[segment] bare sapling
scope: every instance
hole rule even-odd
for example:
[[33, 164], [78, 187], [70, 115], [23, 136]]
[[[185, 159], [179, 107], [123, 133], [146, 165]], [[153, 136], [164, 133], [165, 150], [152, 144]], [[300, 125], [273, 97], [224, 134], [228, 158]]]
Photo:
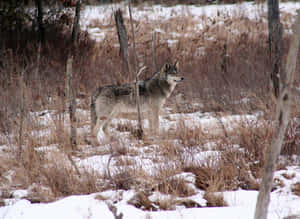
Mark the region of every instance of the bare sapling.
[[293, 28], [293, 33], [291, 37], [290, 47], [288, 53], [285, 69], [286, 73], [286, 82], [280, 80], [282, 90], [280, 91], [276, 107], [274, 134], [273, 134], [271, 143], [267, 150], [267, 155], [266, 164], [264, 168], [263, 177], [260, 185], [260, 189], [256, 205], [255, 219], [266, 219], [267, 217], [268, 206], [270, 201], [270, 194], [273, 184], [273, 178], [277, 160], [280, 153], [284, 138], [287, 126], [289, 122], [292, 96], [292, 92], [291, 92], [295, 75], [295, 73], [297, 58], [299, 45], [300, 29], [300, 12], [298, 9], [298, 13]]
[[129, 6], [129, 11], [131, 27], [133, 42], [134, 63], [134, 67], [136, 75], [136, 87], [135, 85], [136, 91], [135, 93], [136, 97], [136, 101], [138, 120], [138, 124], [137, 137], [140, 139], [144, 138], [143, 137], [143, 131], [141, 119], [140, 102], [139, 94], [138, 77], [139, 73], [138, 75], [137, 69], [138, 69], [136, 48], [135, 41], [135, 36], [133, 23], [131, 9], [131, 0], [129, 2], [128, 8]]
[[75, 90], [73, 84], [73, 68], [72, 70], [74, 56], [75, 56], [77, 48], [78, 34], [79, 23], [80, 15], [81, 0], [77, 0], [76, 5], [76, 12], [75, 14], [73, 27], [72, 34], [72, 38], [71, 45], [72, 49], [69, 53], [67, 63], [66, 76], [67, 80], [66, 87], [68, 98], [68, 108], [70, 119], [70, 141], [72, 148], [73, 152], [77, 147], [77, 143], [76, 140], [77, 136], [76, 125], [76, 99]]

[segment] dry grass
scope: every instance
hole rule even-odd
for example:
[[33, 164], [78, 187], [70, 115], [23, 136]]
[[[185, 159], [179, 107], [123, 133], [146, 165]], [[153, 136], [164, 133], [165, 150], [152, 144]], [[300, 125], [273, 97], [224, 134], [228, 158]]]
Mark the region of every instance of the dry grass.
[[192, 195], [196, 193], [195, 192], [194, 189], [187, 185], [187, 183], [185, 179], [181, 177], [175, 177], [177, 178], [172, 177], [174, 178], [167, 179], [158, 185], [158, 189], [161, 193], [174, 195], [176, 196], [183, 197], [187, 197]]
[[192, 127], [188, 127], [185, 123], [183, 119], [180, 119], [176, 125], [176, 129], [173, 134], [176, 139], [180, 140], [182, 144], [186, 147], [194, 147], [198, 145], [202, 145], [204, 143], [207, 138], [206, 134], [204, 133], [203, 132], [201, 126]]
[[287, 155], [290, 156], [296, 155], [300, 155], [300, 122], [299, 117], [297, 117], [295, 118], [290, 120], [290, 121], [287, 128], [285, 137], [284, 141], [284, 145], [282, 147], [281, 154]]
[[280, 179], [276, 177], [274, 179], [274, 183], [281, 188], [283, 188], [285, 185], [283, 181], [283, 180]]
[[290, 174], [286, 173], [283, 173], [282, 175], [284, 178], [289, 180], [294, 178], [296, 175], [295, 173]]
[[41, 169], [41, 175], [46, 178], [45, 184], [52, 190], [56, 197], [83, 194], [88, 194], [96, 192], [101, 191], [101, 189], [97, 184], [97, 182], [101, 177], [91, 170], [85, 170], [80, 172], [79, 176], [77, 172], [71, 165], [66, 162], [67, 158], [60, 157], [55, 155], [56, 158], [54, 163], [49, 167]]
[[300, 216], [298, 215], [291, 215], [284, 218], [285, 219], [300, 219]]
[[138, 138], [138, 131], [137, 127], [130, 122], [131, 121], [126, 121], [126, 123], [119, 123], [117, 126], [116, 130], [122, 132], [129, 132], [134, 138]]
[[108, 178], [109, 180], [112, 188], [115, 189], [120, 189], [127, 190], [142, 187], [142, 183], [147, 176], [147, 174], [140, 168], [134, 165], [135, 166], [117, 166], [110, 174], [110, 170], [109, 169]]
[[[23, 143], [22, 147], [18, 147], [11, 145], [12, 148], [17, 148], [9, 156], [14, 158], [16, 162], [6, 162], [6, 165], [1, 165], [1, 174], [5, 175], [10, 171], [12, 171], [11, 182], [8, 182], [6, 178], [1, 178], [0, 182], [6, 182], [6, 187], [11, 188], [28, 188], [29, 194], [26, 198], [34, 202], [48, 202], [53, 201], [57, 197], [65, 196], [75, 194], [88, 194], [94, 192], [100, 191], [101, 187], [96, 184], [100, 177], [99, 175], [92, 171], [83, 169], [78, 172], [78, 167], [76, 166], [70, 153], [69, 138], [69, 133], [59, 126], [57, 120], [52, 120], [53, 123], [49, 124], [48, 129], [42, 129], [41, 132], [50, 130], [49, 135], [41, 136], [39, 126], [35, 126], [34, 123], [30, 123], [34, 118], [28, 114], [23, 126]], [[18, 144], [20, 138], [16, 138], [15, 142]], [[48, 146], [47, 148], [41, 146]]]
[[[1, 154], [0, 159], [0, 183], [1, 191], [3, 191], [11, 189], [11, 187], [22, 188], [23, 188], [29, 185], [30, 180], [26, 174], [24, 174], [24, 169], [20, 163], [15, 159], [12, 159], [13, 155], [7, 156], [2, 156]], [[4, 195], [4, 193], [1, 194]]]
[[207, 200], [207, 207], [221, 207], [228, 206], [227, 202], [225, 201], [223, 196], [221, 195], [223, 194], [217, 194], [210, 192], [206, 192], [203, 198]]
[[[32, 197], [27, 197], [36, 202], [46, 202], [61, 196], [92, 193], [106, 188], [121, 189], [154, 189], [172, 196], [191, 196], [194, 192], [182, 178], [174, 178], [174, 175], [184, 172], [192, 172], [196, 177], [195, 187], [207, 191], [206, 196], [209, 206], [227, 206], [223, 199], [214, 195], [216, 191], [243, 189], [259, 189], [257, 178], [261, 177], [261, 171], [265, 161], [265, 152], [273, 132], [271, 123], [259, 120], [255, 122], [244, 121], [235, 125], [234, 130], [225, 130], [221, 133], [204, 133], [202, 127], [194, 128], [187, 127], [182, 119], [175, 128], [151, 141], [159, 146], [158, 155], [151, 158], [154, 163], [164, 163], [157, 168], [158, 175], [150, 178], [129, 156], [139, 155], [123, 141], [113, 141], [111, 152], [115, 160], [116, 168], [111, 176], [101, 176], [90, 170], [80, 169], [80, 174], [72, 161], [67, 118], [65, 112], [64, 76], [70, 31], [63, 32], [58, 29], [51, 29], [47, 35], [47, 45], [41, 56], [40, 71], [37, 78], [33, 73], [37, 67], [36, 58], [37, 33], [24, 33], [22, 42], [28, 42], [17, 51], [18, 45], [1, 48], [0, 71], [0, 131], [7, 138], [1, 139], [1, 144], [8, 144], [13, 152], [9, 155], [14, 159], [0, 158], [0, 184], [13, 187], [17, 185], [21, 188], [28, 188], [34, 184], [39, 186], [32, 187]], [[166, 61], [179, 60], [185, 82], [178, 86], [173, 97], [179, 93], [185, 95], [181, 103], [174, 103], [176, 98], [171, 97], [167, 104], [176, 104], [181, 106], [183, 102], [192, 106], [198, 100], [201, 106], [196, 110], [244, 114], [260, 110], [264, 112], [266, 119], [273, 118], [270, 113], [273, 109], [274, 102], [270, 96], [268, 85], [270, 70], [266, 30], [266, 22], [248, 20], [242, 10], [232, 17], [226, 18], [223, 25], [219, 25], [219, 20], [202, 16], [203, 29], [198, 31], [193, 30], [198, 21], [184, 15], [154, 24], [148, 21], [134, 21], [137, 28], [136, 38], [139, 61], [149, 67], [143, 78], [149, 76], [155, 71], [152, 65], [152, 34], [148, 31], [159, 27], [164, 33], [156, 33], [155, 49], [158, 68]], [[79, 54], [74, 62], [74, 83], [80, 97], [81, 93], [87, 97], [98, 85], [119, 84], [133, 81], [134, 75], [125, 72], [120, 58], [117, 38], [114, 24], [104, 24], [96, 20], [89, 25], [103, 29], [107, 32], [105, 41], [98, 45], [88, 37], [87, 33], [81, 31], [79, 39]], [[300, 154], [299, 139], [299, 121], [293, 120], [289, 125], [282, 154], [287, 155]], [[187, 164], [182, 152], [188, 152], [188, 156], [194, 158], [197, 152], [205, 150], [202, 146], [208, 142], [216, 142], [216, 149], [219, 153], [206, 162]], [[48, 108], [54, 111], [50, 119], [50, 124], [40, 125], [30, 113]], [[150, 211], [156, 209], [148, 202], [146, 194], [139, 193], [135, 205]], [[129, 132], [134, 136], [136, 132], [135, 128], [131, 123], [117, 124], [116, 130], [120, 132]], [[158, 203], [159, 209], [173, 209], [177, 201], [172, 199]], [[20, 142], [18, 137], [21, 119], [24, 123], [22, 134], [24, 142], [21, 149], [15, 146]], [[78, 127], [85, 127], [89, 123], [86, 116], [79, 116]], [[295, 101], [293, 108], [293, 116], [299, 118], [299, 104]], [[53, 145], [54, 151], [38, 151], [39, 146]], [[78, 142], [81, 145], [86, 143], [86, 133], [79, 135]], [[90, 99], [86, 98], [79, 106], [87, 110]], [[9, 181], [6, 176], [9, 170], [13, 170], [13, 180]], [[295, 183], [293, 192], [299, 196], [299, 186]], [[24, 71], [24, 82], [20, 82], [20, 73]], [[24, 85], [24, 95], [20, 94], [20, 85]], [[173, 45], [167, 44], [168, 39], [175, 40]], [[289, 41], [286, 35], [284, 43], [286, 48]], [[49, 132], [43, 135], [36, 133], [44, 130]], [[175, 36], [173, 32], [188, 34]], [[40, 190], [41, 186], [46, 186], [49, 190]], [[294, 84], [299, 85], [299, 77]], [[175, 110], [184, 111], [177, 106]], [[129, 26], [127, 18], [124, 23]], [[144, 143], [136, 143], [142, 147]], [[234, 33], [238, 28], [240, 33]], [[24, 99], [23, 110], [21, 103]], [[23, 120], [20, 113], [24, 113]], [[241, 102], [244, 97], [247, 101]], [[80, 151], [75, 152], [80, 155]]]
[[300, 196], [300, 183], [299, 182], [292, 185], [292, 191], [295, 195]]
[[267, 147], [270, 145], [272, 134], [272, 127], [270, 123], [263, 120], [258, 120], [250, 123], [248, 122], [242, 122], [238, 127], [238, 128], [233, 131], [237, 132], [233, 143], [237, 144], [246, 151], [243, 153], [243, 157], [245, 164], [249, 164], [249, 167], [252, 173], [256, 178], [261, 176], [261, 170], [264, 165], [265, 161], [265, 155]]
[[192, 166], [184, 165], [183, 170], [187, 172], [193, 172], [196, 176], [196, 186], [201, 189], [208, 191], [212, 191], [235, 190], [239, 188], [250, 190], [259, 190], [259, 185], [255, 178], [261, 177], [261, 173], [264, 162], [265, 151], [269, 140], [269, 130], [263, 124], [249, 124], [245, 128], [245, 124], [242, 122], [229, 132], [226, 132], [227, 137], [220, 136], [214, 138], [218, 139], [216, 147], [217, 153], [213, 156], [207, 158], [205, 162], [194, 163]]
[[142, 191], [138, 192], [127, 202], [127, 203], [132, 205], [143, 210], [154, 211], [158, 210], [157, 209], [157, 207], [155, 207], [153, 203], [149, 200], [148, 196], [149, 195]]
[[[208, 191], [214, 191], [235, 190], [241, 187], [245, 189], [257, 189], [257, 183], [254, 183], [246, 168], [243, 171], [241, 163], [235, 162], [238, 160], [230, 160], [230, 158], [226, 159], [222, 156], [219, 161], [209, 161], [204, 164], [201, 164], [197, 166], [186, 167], [184, 170], [188, 172], [193, 172], [196, 176], [196, 180], [195, 184], [197, 188]], [[211, 163], [216, 162], [213, 164]]]

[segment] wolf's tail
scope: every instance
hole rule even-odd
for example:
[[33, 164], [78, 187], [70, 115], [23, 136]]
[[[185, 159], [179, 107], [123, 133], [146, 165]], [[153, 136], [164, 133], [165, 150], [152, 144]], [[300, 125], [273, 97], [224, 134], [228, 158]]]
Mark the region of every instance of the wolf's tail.
[[97, 121], [96, 104], [97, 97], [98, 97], [102, 89], [101, 87], [99, 88], [95, 91], [91, 97], [90, 111], [91, 121], [91, 131], [93, 131], [93, 129], [95, 126]]

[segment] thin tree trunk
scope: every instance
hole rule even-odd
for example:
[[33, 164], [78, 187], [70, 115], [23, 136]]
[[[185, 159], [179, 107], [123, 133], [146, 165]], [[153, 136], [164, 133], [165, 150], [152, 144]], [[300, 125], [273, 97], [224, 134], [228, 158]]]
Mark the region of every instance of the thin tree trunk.
[[290, 107], [292, 96], [292, 92], [291, 92], [294, 79], [297, 58], [299, 45], [300, 29], [300, 12], [298, 11], [297, 17], [294, 25], [293, 32], [285, 68], [286, 74], [286, 84], [282, 83], [281, 86], [282, 90], [280, 91], [278, 100], [276, 108], [275, 128], [271, 144], [268, 148], [267, 153], [267, 158], [263, 176], [262, 181], [260, 185], [260, 189], [256, 205], [255, 219], [266, 219], [267, 217], [268, 206], [270, 201], [270, 194], [273, 182], [273, 177], [276, 166], [276, 162], [280, 153], [286, 129], [289, 121], [290, 113]]
[[72, 82], [73, 80], [73, 71], [72, 67], [73, 61], [73, 56], [71, 55], [69, 55], [69, 57], [67, 61], [67, 67], [66, 71], [67, 83], [67, 89], [68, 109], [70, 121], [70, 141], [72, 148], [72, 150], [75, 150], [77, 145], [76, 139], [77, 135], [76, 128], [76, 115], [75, 117], [76, 109], [76, 103], [74, 95]]
[[37, 15], [37, 19], [39, 28], [40, 36], [40, 43], [41, 41], [43, 48], [45, 44], [45, 29], [43, 23], [43, 18], [42, 1], [40, 0], [35, 0], [35, 2], [38, 14]]
[[227, 48], [227, 44], [225, 43], [223, 47], [223, 50], [221, 56], [222, 60], [221, 67], [221, 71], [223, 80], [226, 84], [227, 85], [229, 86], [230, 84], [227, 78], [228, 76], [228, 61]]
[[24, 71], [22, 71], [19, 79], [20, 93], [20, 116], [19, 129], [18, 143], [19, 145], [18, 158], [20, 161], [22, 154], [23, 136], [23, 132], [24, 118], [25, 109], [24, 104]]
[[132, 18], [131, 7], [131, 0], [129, 0], [129, 11], [131, 27], [132, 35], [133, 39], [133, 43], [134, 61], [134, 65], [136, 77], [136, 84], [135, 82], [136, 88], [136, 93], [135, 91], [136, 97], [136, 102], [138, 117], [138, 126], [137, 135], [139, 139], [142, 139], [143, 137], [143, 131], [141, 119], [140, 105], [139, 90], [138, 81], [139, 81], [138, 77], [139, 75], [137, 71], [138, 68], [137, 63], [137, 56], [136, 51], [135, 38], [133, 22]]
[[156, 34], [154, 30], [153, 29], [152, 38], [152, 56], [153, 68], [156, 73], [158, 70], [159, 70], [157, 66], [156, 60], [155, 49]]
[[79, 26], [80, 14], [81, 0], [77, 0], [76, 5], [74, 21], [72, 33], [72, 46], [73, 52], [72, 50], [73, 55], [75, 55], [77, 50], [78, 38], [78, 32]]
[[38, 87], [37, 88], [37, 89], [39, 93], [41, 89], [41, 85], [39, 79], [40, 62], [41, 52], [43, 47], [44, 49], [45, 45], [45, 30], [43, 22], [43, 14], [42, 1], [40, 0], [35, 0], [35, 3], [37, 11], [37, 22], [38, 24], [40, 37], [38, 45], [37, 58], [37, 63], [35, 71], [35, 77], [36, 83]]
[[114, 14], [117, 30], [120, 47], [120, 51], [124, 64], [125, 62], [127, 72], [130, 72], [130, 68], [128, 50], [128, 44], [126, 27], [125, 27], [123, 19], [122, 12], [119, 8]]
[[269, 49], [272, 68], [271, 77], [271, 83], [275, 97], [278, 98], [282, 88], [281, 85], [282, 83], [279, 81], [285, 81], [285, 74], [284, 69], [282, 63], [283, 54], [282, 50], [283, 46], [282, 35], [282, 26], [280, 22], [279, 5], [279, 0], [268, 0], [268, 17], [269, 39]]
[[76, 7], [76, 12], [75, 14], [73, 27], [72, 34], [71, 50], [69, 53], [67, 63], [66, 76], [67, 80], [66, 87], [68, 98], [68, 108], [70, 119], [70, 141], [72, 148], [73, 152], [77, 147], [77, 143], [76, 139], [77, 137], [76, 112], [76, 97], [75, 90], [73, 84], [73, 70], [72, 68], [73, 64], [73, 60], [75, 56], [77, 51], [78, 31], [79, 26], [80, 12], [81, 0], [77, 0]]
[[40, 78], [39, 72], [40, 70], [40, 64], [41, 52], [42, 42], [40, 41], [38, 45], [37, 58], [36, 63], [36, 67], [34, 77], [35, 83], [36, 81], [37, 91], [39, 95], [41, 91], [41, 81], [39, 80]]

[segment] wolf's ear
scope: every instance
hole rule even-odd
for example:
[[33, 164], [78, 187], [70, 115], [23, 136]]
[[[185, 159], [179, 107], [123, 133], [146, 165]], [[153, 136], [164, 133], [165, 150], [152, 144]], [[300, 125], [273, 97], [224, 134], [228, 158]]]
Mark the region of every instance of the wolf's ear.
[[167, 63], [165, 63], [162, 68], [161, 71], [161, 73], [164, 73], [168, 71], [170, 67], [171, 66]]
[[179, 68], [179, 62], [177, 61], [175, 61], [174, 66], [176, 69], [177, 71]]

